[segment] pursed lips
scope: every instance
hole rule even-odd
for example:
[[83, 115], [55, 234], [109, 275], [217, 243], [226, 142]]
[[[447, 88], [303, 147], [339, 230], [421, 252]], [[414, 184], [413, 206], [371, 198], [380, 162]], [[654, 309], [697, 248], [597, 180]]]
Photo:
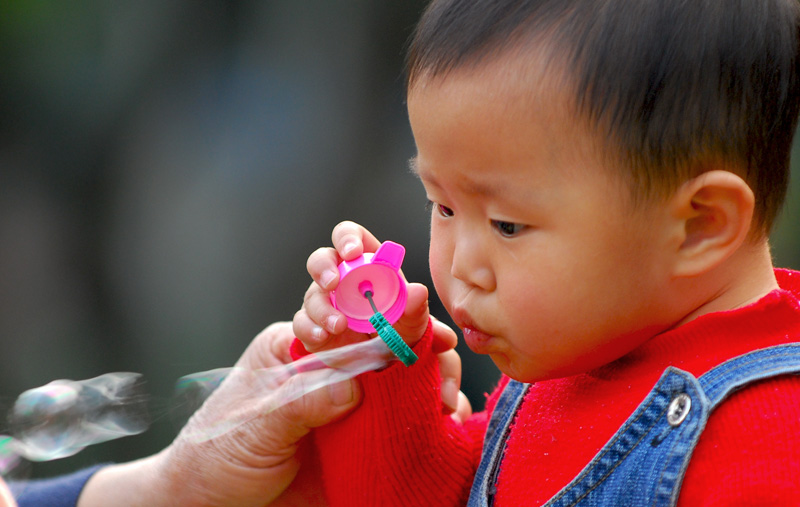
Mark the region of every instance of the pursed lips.
[[477, 353], [488, 353], [484, 349], [488, 342], [493, 336], [477, 326], [468, 312], [462, 307], [454, 307], [451, 314], [456, 325], [462, 330], [465, 341], [470, 348]]

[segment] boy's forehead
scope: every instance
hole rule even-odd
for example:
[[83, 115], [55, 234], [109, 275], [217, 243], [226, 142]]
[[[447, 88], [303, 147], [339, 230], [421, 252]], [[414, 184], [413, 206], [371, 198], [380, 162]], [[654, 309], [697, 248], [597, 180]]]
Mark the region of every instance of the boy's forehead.
[[471, 86], [498, 89], [525, 89], [527, 98], [551, 94], [556, 94], [574, 99], [574, 76], [566, 57], [566, 49], [557, 44], [552, 37], [537, 35], [500, 48], [495, 51], [488, 51], [444, 69], [417, 69], [408, 84], [407, 95], [412, 96], [416, 90], [433, 88], [457, 83], [462, 87]]
[[[596, 128], [575, 112], [573, 88], [566, 83], [562, 73], [547, 59], [532, 62], [530, 53], [514, 52], [479, 65], [455, 69], [441, 76], [420, 76], [409, 91], [407, 105], [418, 154], [408, 162], [411, 171], [427, 183], [437, 184], [427, 166], [462, 155], [468, 162], [472, 157], [471, 148], [478, 149], [488, 136], [503, 141], [493, 152], [482, 151], [476, 156], [491, 156], [493, 164], [503, 167], [509, 147], [531, 144], [532, 139], [536, 140], [546, 156], [570, 157], [579, 152], [597, 154], [606, 150]], [[468, 182], [463, 183], [484, 192], [496, 191], [492, 182]], [[473, 142], [463, 143], [465, 135]], [[568, 149], [560, 150], [566, 142]]]
[[[448, 103], [448, 116], [439, 120], [443, 122], [474, 121], [475, 111], [482, 111], [484, 119], [500, 116], [523, 121], [534, 119], [542, 124], [590, 127], [590, 122], [577, 112], [575, 88], [569, 76], [552, 57], [550, 51], [516, 48], [497, 55], [491, 59], [474, 62], [447, 71], [440, 75], [420, 74], [409, 88], [407, 98], [408, 112], [414, 129], [414, 116], [435, 103]], [[514, 136], [516, 132], [508, 131], [507, 136]]]

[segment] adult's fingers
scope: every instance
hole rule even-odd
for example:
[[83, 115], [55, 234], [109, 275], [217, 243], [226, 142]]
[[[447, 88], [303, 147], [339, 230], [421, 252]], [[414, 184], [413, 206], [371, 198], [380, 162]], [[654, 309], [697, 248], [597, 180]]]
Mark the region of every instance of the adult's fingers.
[[17, 505], [6, 483], [0, 477], [0, 507], [16, 507]]
[[[251, 400], [246, 406], [236, 401], [242, 387], [247, 389], [247, 382], [238, 383], [235, 378], [222, 384], [189, 422], [180, 436], [158, 457], [165, 482], [181, 486], [168, 488], [177, 492], [176, 505], [212, 505], [263, 506], [275, 499], [291, 484], [298, 472], [299, 464], [296, 454], [300, 441], [313, 428], [333, 421], [343, 416], [357, 406], [361, 398], [360, 386], [356, 380], [350, 379], [315, 390], [289, 403], [269, 411], [269, 396], [261, 403]], [[197, 441], [191, 437], [214, 425], [223, 416], [244, 411], [252, 412], [254, 417], [231, 431], [205, 441]], [[301, 374], [291, 379], [297, 382], [304, 382]]]
[[[360, 402], [361, 390], [358, 381], [354, 379], [349, 379], [326, 386], [308, 393], [296, 400], [280, 407], [273, 412], [261, 417], [258, 424], [253, 425], [254, 432], [252, 438], [259, 440], [263, 440], [273, 446], [275, 451], [296, 443], [312, 429], [327, 424], [340, 418], [350, 411]], [[303, 373], [293, 379], [303, 383]]]
[[253, 370], [272, 367], [291, 362], [291, 357], [289, 349], [294, 336], [291, 322], [277, 322], [270, 325], [259, 333], [252, 341], [238, 361], [236, 366]]

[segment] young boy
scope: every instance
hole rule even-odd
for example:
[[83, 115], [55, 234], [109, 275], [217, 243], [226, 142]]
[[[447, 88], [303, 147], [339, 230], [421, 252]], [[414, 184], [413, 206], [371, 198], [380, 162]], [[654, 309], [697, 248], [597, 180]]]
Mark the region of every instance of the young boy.
[[[490, 355], [504, 375], [486, 410], [461, 424], [441, 414], [436, 363], [430, 353], [425, 289], [412, 284], [407, 312], [396, 328], [421, 357], [413, 367], [396, 366], [363, 377], [364, 404], [347, 419], [316, 431], [327, 499], [334, 505], [464, 505], [574, 505], [795, 505], [800, 501], [800, 377], [800, 314], [800, 274], [772, 268], [767, 238], [785, 194], [800, 94], [800, 8], [795, 0], [692, 1], [662, 0], [434, 0], [423, 15], [411, 44], [408, 67], [408, 111], [418, 153], [411, 163], [432, 202], [430, 265], [436, 291], [473, 351]], [[376, 248], [378, 241], [357, 225], [345, 222], [333, 232], [333, 249], [318, 249], [307, 262], [314, 281], [294, 322], [295, 334], [311, 352], [359, 338], [327, 299], [338, 282], [335, 264]]]

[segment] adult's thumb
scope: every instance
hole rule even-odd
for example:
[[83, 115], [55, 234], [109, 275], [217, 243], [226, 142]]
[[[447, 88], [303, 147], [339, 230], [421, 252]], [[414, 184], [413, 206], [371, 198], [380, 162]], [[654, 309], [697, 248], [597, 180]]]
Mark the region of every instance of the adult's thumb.
[[295, 400], [277, 409], [274, 413], [265, 415], [264, 424], [272, 434], [272, 438], [286, 445], [290, 445], [299, 440], [312, 429], [330, 423], [343, 417], [356, 407], [360, 402], [362, 394], [359, 382], [353, 378], [328, 385], [319, 389], [314, 390]]

